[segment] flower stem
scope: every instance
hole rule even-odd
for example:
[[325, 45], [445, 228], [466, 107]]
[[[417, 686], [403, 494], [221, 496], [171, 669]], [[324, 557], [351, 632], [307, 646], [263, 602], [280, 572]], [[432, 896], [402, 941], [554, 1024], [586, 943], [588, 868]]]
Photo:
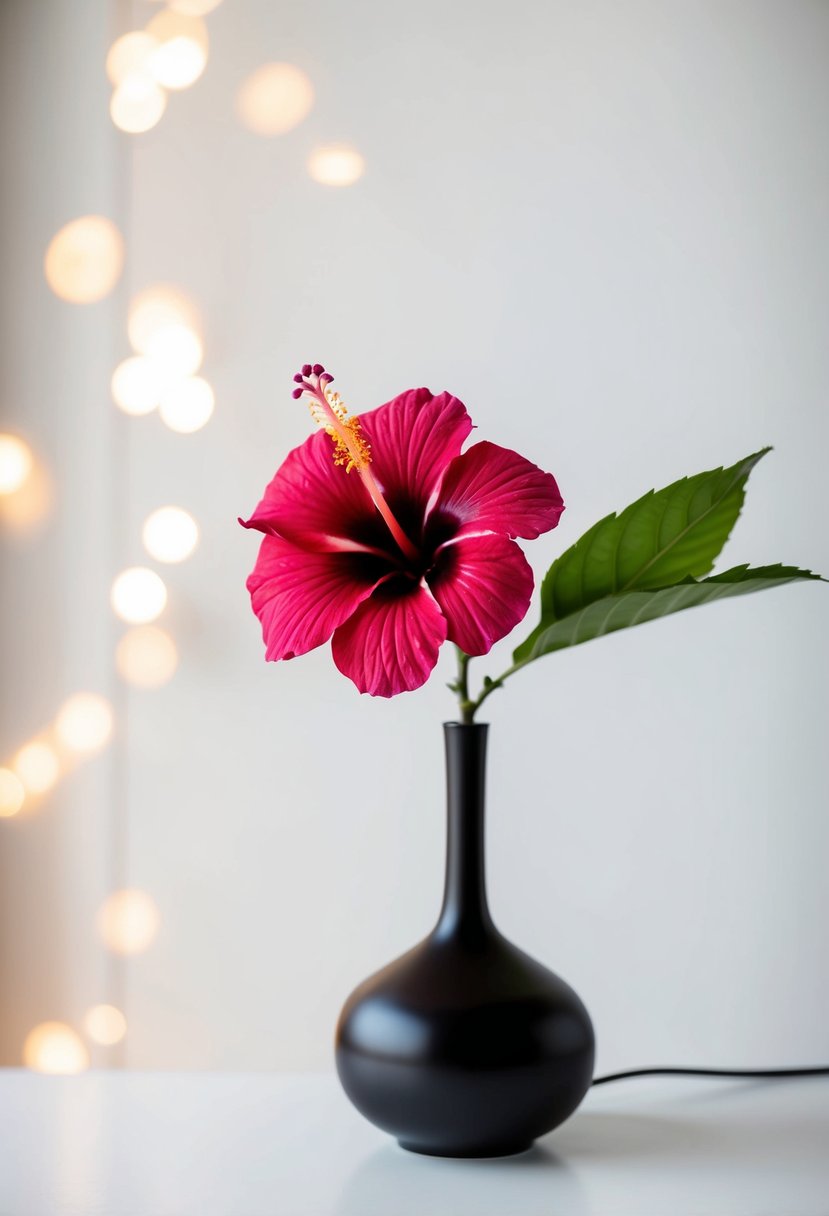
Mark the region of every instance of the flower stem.
[[525, 666], [530, 660], [515, 663], [498, 677], [494, 679], [488, 676], [484, 676], [483, 687], [478, 697], [473, 699], [469, 693], [468, 678], [468, 667], [471, 656], [455, 646], [458, 664], [458, 674], [456, 680], [447, 685], [458, 697], [461, 724], [473, 724], [478, 710], [492, 692], [501, 687], [508, 678]]
[[468, 668], [470, 656], [456, 646], [456, 651], [458, 663], [458, 674], [456, 682], [449, 687], [457, 693], [461, 719], [462, 724], [471, 724], [474, 720], [476, 705], [470, 698], [468, 684]]

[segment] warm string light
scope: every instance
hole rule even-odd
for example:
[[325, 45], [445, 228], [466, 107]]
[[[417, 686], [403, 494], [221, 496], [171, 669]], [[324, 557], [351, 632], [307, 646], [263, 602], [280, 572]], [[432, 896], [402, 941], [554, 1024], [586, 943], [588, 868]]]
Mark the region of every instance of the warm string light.
[[115, 127], [128, 134], [140, 134], [150, 130], [159, 122], [167, 107], [167, 90], [176, 91], [188, 88], [200, 78], [207, 64], [209, 41], [207, 28], [201, 17], [216, 5], [207, 0], [180, 0], [152, 18], [144, 30], [133, 30], [116, 39], [106, 56], [106, 73], [114, 88], [110, 103], [110, 114]]
[[149, 555], [162, 563], [179, 563], [191, 556], [198, 542], [199, 531], [196, 522], [188, 512], [176, 506], [165, 506], [153, 511], [146, 519], [142, 529], [142, 541]]
[[212, 415], [215, 403], [212, 387], [204, 378], [195, 374], [200, 368], [204, 355], [198, 312], [191, 300], [179, 289], [167, 284], [158, 284], [141, 291], [130, 303], [127, 328], [129, 339], [135, 354], [118, 365], [112, 376], [112, 392], [115, 402], [124, 412], [135, 416], [147, 414], [158, 408], [161, 419], [171, 430], [184, 434], [192, 433], [204, 426]]
[[103, 697], [94, 693], [81, 692], [70, 697], [61, 708], [55, 720], [55, 734], [60, 743], [70, 752], [80, 754], [92, 754], [102, 749], [110, 741], [113, 730], [113, 714], [111, 704]]
[[299, 68], [290, 63], [276, 62], [263, 65], [243, 81], [236, 98], [236, 113], [243, 125], [256, 134], [266, 137], [281, 135], [298, 126], [308, 115], [314, 103], [314, 88], [308, 76]]
[[20, 490], [28, 479], [32, 471], [34, 460], [30, 447], [17, 435], [2, 433], [0, 437], [0, 495], [10, 495]]
[[153, 625], [134, 627], [127, 631], [119, 641], [116, 652], [116, 666], [120, 675], [128, 683], [141, 689], [156, 689], [168, 683], [176, 672], [178, 665], [178, 653], [174, 640], [165, 630]]
[[[158, 409], [163, 422], [183, 435], [200, 429], [214, 412], [214, 393], [208, 382], [198, 375], [204, 354], [196, 312], [180, 292], [151, 289], [132, 301], [128, 331], [135, 354], [118, 364], [112, 376], [112, 398], [125, 413], [138, 416]], [[114, 42], [107, 57], [106, 72], [114, 88], [109, 109], [115, 126], [136, 135], [151, 130], [166, 112], [167, 91], [188, 88], [204, 73], [210, 44], [203, 19], [221, 0], [169, 0], [168, 8], [151, 19], [145, 30], [130, 31]], [[123, 571], [112, 584], [111, 601], [115, 613], [133, 626], [118, 643], [116, 662], [121, 677], [139, 687], [156, 688], [171, 679], [179, 662], [174, 640], [152, 623], [166, 606], [167, 591], [162, 579], [151, 569], [134, 567]], [[85, 216], [66, 225], [51, 241], [43, 263], [48, 284], [60, 298], [77, 303], [95, 302], [112, 292], [123, 268], [123, 241], [116, 227], [103, 216]], [[265, 64], [244, 81], [237, 96], [237, 112], [244, 125], [261, 136], [278, 136], [300, 125], [314, 105], [314, 89], [306, 74], [290, 63]], [[153, 897], [138, 888], [113, 891], [98, 911], [97, 928], [107, 948], [118, 954], [137, 954], [152, 945], [162, 921]], [[21, 747], [9, 768], [0, 768], [0, 816], [16, 816], [29, 795], [47, 793], [61, 774], [61, 755], [48, 738], [38, 738]], [[71, 756], [91, 754], [107, 744], [114, 729], [111, 709], [105, 698], [82, 692], [69, 699], [59, 711], [53, 729], [54, 739]], [[90, 1064], [87, 1049], [75, 1031], [64, 1023], [50, 1021], [32, 1029], [24, 1046], [24, 1063], [40, 1071], [62, 1073], [80, 1072]], [[191, 555], [198, 541], [198, 526], [181, 507], [158, 507], [145, 521], [141, 537], [149, 555], [159, 562], [180, 562]], [[340, 187], [353, 184], [365, 173], [365, 158], [348, 144], [317, 147], [307, 160], [308, 173], [319, 184]], [[0, 495], [15, 493], [29, 476], [33, 460], [25, 444], [13, 436], [0, 436]], [[89, 1008], [83, 1022], [89, 1039], [103, 1046], [119, 1042], [127, 1031], [124, 1015], [114, 1006], [102, 1004]]]
[[157, 904], [149, 893], [139, 888], [124, 888], [116, 891], [109, 895], [98, 910], [97, 919], [98, 932], [107, 948], [115, 954], [128, 955], [142, 953], [148, 949], [155, 939], [160, 929], [161, 917]]
[[127, 1029], [126, 1018], [120, 1009], [110, 1004], [98, 1004], [89, 1008], [84, 1017], [83, 1025], [89, 1039], [100, 1046], [112, 1046], [124, 1039]]
[[13, 757], [0, 768], [0, 818], [7, 818], [18, 814], [27, 804], [48, 794], [60, 780], [82, 761], [102, 750], [110, 741], [113, 733], [114, 717], [110, 702], [100, 694], [84, 691], [72, 695], [61, 706], [52, 724], [20, 747]]
[[78, 1034], [69, 1026], [62, 1022], [50, 1021], [35, 1026], [26, 1037], [23, 1048], [23, 1062], [26, 1067], [42, 1073], [61, 1075], [71, 1075], [85, 1071], [90, 1063], [88, 1050]]
[[49, 792], [57, 782], [60, 772], [60, 759], [54, 747], [46, 739], [35, 739], [21, 747], [13, 758], [11, 767], [22, 784], [27, 795], [43, 795]]
[[312, 152], [307, 163], [308, 172], [312, 179], [321, 184], [334, 187], [343, 187], [351, 185], [361, 177], [365, 171], [365, 160], [361, 153], [349, 145], [343, 144], [333, 144], [319, 147]]
[[114, 223], [105, 216], [87, 215], [69, 222], [54, 235], [44, 256], [44, 272], [48, 284], [58, 297], [68, 302], [83, 304], [96, 302], [109, 295], [120, 278], [124, 259], [124, 243], [120, 232]]
[[18, 775], [10, 769], [5, 767], [0, 767], [0, 818], [10, 818], [16, 815], [23, 806], [26, 792], [23, 783]]
[[121, 572], [114, 581], [111, 590], [111, 604], [116, 615], [126, 622], [132, 624], [146, 624], [156, 619], [164, 610], [167, 600], [167, 589], [161, 577], [152, 570], [145, 567], [131, 567]]

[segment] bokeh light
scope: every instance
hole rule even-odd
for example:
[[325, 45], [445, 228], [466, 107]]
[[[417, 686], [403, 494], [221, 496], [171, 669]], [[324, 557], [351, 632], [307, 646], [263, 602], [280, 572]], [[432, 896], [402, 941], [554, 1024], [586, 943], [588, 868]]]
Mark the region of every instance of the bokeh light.
[[170, 284], [158, 283], [144, 289], [131, 299], [128, 314], [128, 334], [130, 343], [135, 351], [141, 354], [147, 354], [149, 345], [157, 332], [170, 326], [183, 325], [197, 332], [200, 328], [200, 320], [194, 304], [180, 289]]
[[91, 303], [104, 298], [113, 290], [121, 274], [124, 258], [124, 243], [120, 232], [112, 221], [103, 216], [89, 215], [73, 220], [58, 231], [49, 244], [44, 259], [44, 270], [47, 282], [57, 296], [66, 301], [76, 303]]
[[60, 760], [53, 747], [43, 740], [35, 740], [21, 747], [12, 761], [12, 767], [28, 793], [44, 794], [54, 786], [60, 774]]
[[175, 323], [159, 327], [149, 338], [146, 345], [146, 355], [167, 376], [190, 376], [200, 368], [203, 357], [203, 346], [198, 334], [190, 326], [180, 323]]
[[165, 630], [152, 625], [134, 627], [126, 632], [119, 641], [116, 652], [116, 667], [122, 678], [133, 686], [146, 689], [157, 689], [171, 680], [178, 667], [178, 653], [174, 640]]
[[111, 46], [106, 59], [106, 73], [112, 84], [117, 87], [131, 73], [147, 73], [149, 59], [159, 45], [158, 40], [146, 31], [138, 30], [121, 35]]
[[25, 798], [25, 789], [21, 780], [12, 770], [0, 766], [0, 818], [9, 818], [17, 814], [22, 808]]
[[60, 1022], [45, 1022], [32, 1029], [25, 1039], [23, 1050], [23, 1063], [29, 1068], [42, 1073], [68, 1075], [80, 1073], [89, 1067], [89, 1053], [79, 1035], [69, 1026]]
[[237, 95], [236, 108], [240, 121], [253, 132], [266, 137], [280, 135], [292, 129], [305, 119], [313, 106], [314, 92], [311, 81], [303, 71], [290, 63], [278, 62], [262, 65], [242, 83]]
[[131, 567], [119, 574], [112, 585], [111, 594], [111, 604], [117, 616], [130, 624], [143, 624], [154, 620], [162, 613], [167, 601], [167, 592], [165, 584], [158, 574], [148, 568], [140, 567]]
[[[32, 453], [34, 461], [30, 471], [17, 490], [0, 494], [0, 521], [11, 530], [22, 533], [30, 530], [41, 522], [49, 515], [53, 502], [53, 488], [51, 480], [43, 464]], [[9, 472], [10, 481], [15, 475], [12, 468]]]
[[116, 367], [111, 380], [111, 388], [113, 399], [120, 409], [131, 416], [141, 416], [151, 412], [158, 405], [164, 382], [163, 372], [149, 359], [141, 355], [130, 357], [124, 360]]
[[113, 714], [111, 705], [106, 698], [96, 693], [82, 692], [71, 696], [61, 708], [55, 720], [55, 732], [60, 742], [71, 751], [81, 753], [95, 752], [105, 746], [111, 737], [113, 728]]
[[115, 88], [110, 101], [110, 115], [115, 126], [120, 130], [129, 134], [139, 134], [148, 131], [158, 123], [165, 112], [167, 101], [166, 94], [157, 81], [146, 72], [130, 72]]
[[187, 559], [193, 552], [198, 542], [199, 532], [196, 522], [188, 512], [176, 506], [165, 506], [154, 511], [147, 517], [142, 530], [142, 539], [147, 552], [156, 560], [167, 563], [176, 563]]
[[339, 187], [351, 185], [361, 177], [365, 170], [365, 161], [362, 155], [352, 147], [341, 144], [320, 147], [314, 150], [308, 160], [307, 166], [310, 176], [317, 182], [324, 185]]
[[213, 413], [215, 402], [213, 390], [207, 381], [200, 377], [192, 376], [170, 385], [162, 392], [159, 408], [161, 418], [170, 429], [179, 433], [191, 433], [198, 430], [205, 425]]
[[124, 1014], [115, 1006], [108, 1004], [100, 1004], [89, 1007], [84, 1018], [84, 1028], [89, 1038], [94, 1042], [103, 1046], [111, 1046], [116, 1044], [124, 1038], [127, 1030], [127, 1023]]
[[221, 2], [221, 0], [169, 0], [169, 8], [178, 13], [195, 16], [203, 16], [213, 11]]
[[148, 949], [157, 935], [161, 922], [160, 912], [153, 898], [146, 891], [136, 888], [127, 888], [113, 892], [100, 907], [97, 917], [98, 931], [106, 946], [115, 954], [128, 955], [140, 953]]
[[157, 39], [159, 44], [151, 59], [151, 71], [158, 82], [167, 88], [175, 90], [187, 88], [197, 80], [203, 72], [207, 62], [209, 40], [206, 26], [199, 16], [172, 11], [168, 9], [152, 18], [146, 27], [147, 33]]
[[32, 452], [26, 443], [16, 435], [1, 433], [0, 438], [0, 496], [14, 493], [22, 487], [31, 472], [33, 464]]

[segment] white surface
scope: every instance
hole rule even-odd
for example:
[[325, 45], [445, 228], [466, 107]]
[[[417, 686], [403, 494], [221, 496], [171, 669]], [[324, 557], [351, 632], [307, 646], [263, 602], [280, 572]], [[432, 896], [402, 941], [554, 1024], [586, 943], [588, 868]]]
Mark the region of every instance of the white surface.
[[[443, 842], [440, 720], [452, 714], [449, 652], [428, 689], [388, 704], [361, 700], [324, 651], [283, 666], [267, 665], [243, 586], [258, 540], [237, 527], [286, 451], [308, 434], [308, 414], [288, 397], [297, 361], [321, 358], [358, 412], [417, 382], [454, 390], [468, 403], [481, 436], [514, 447], [557, 473], [568, 507], [558, 532], [526, 548], [537, 573], [594, 521], [652, 486], [775, 443], [752, 479], [748, 506], [722, 561], [793, 561], [829, 572], [826, 494], [829, 240], [829, 6], [809, 0], [418, 0], [226, 0], [209, 15], [210, 59], [202, 80], [174, 97], [157, 129], [134, 139], [110, 131], [104, 57], [109, 38], [150, 15], [155, 5], [4, 0], [4, 185], [13, 236], [4, 275], [3, 413], [47, 455], [58, 487], [59, 523], [2, 554], [3, 756], [53, 715], [61, 696], [110, 678], [109, 583], [120, 568], [142, 561], [141, 526], [149, 511], [169, 502], [193, 511], [203, 538], [191, 561], [164, 571], [171, 599], [162, 621], [181, 646], [181, 671], [165, 690], [129, 693], [118, 713], [115, 773], [107, 785], [105, 757], [82, 768], [30, 819], [0, 824], [0, 1060], [17, 1063], [27, 1028], [55, 1016], [77, 1025], [92, 1002], [124, 999], [130, 1028], [123, 1054], [136, 1067], [325, 1068], [338, 1008], [352, 986], [426, 932], [438, 908]], [[829, 733], [829, 589], [807, 585], [707, 608], [545, 659], [493, 697], [489, 855], [493, 912], [505, 932], [573, 983], [595, 1017], [602, 1071], [641, 1059], [784, 1064], [829, 1056], [829, 970], [823, 964], [829, 908], [825, 741]], [[195, 436], [173, 435], [155, 418], [123, 419], [109, 402], [109, 373], [126, 351], [126, 296], [158, 279], [190, 290], [205, 314], [206, 374], [218, 393], [215, 418]], [[55, 230], [75, 213], [113, 211], [127, 234], [127, 278], [115, 299], [82, 310], [54, 299], [39, 276], [43, 250]], [[265, 60], [295, 61], [312, 77], [317, 103], [306, 123], [281, 139], [263, 140], [240, 128], [232, 111], [238, 84]], [[150, 953], [117, 966], [125, 986], [109, 983], [93, 918], [106, 884], [123, 880], [149, 889], [163, 913], [163, 932]], [[311, 183], [303, 165], [314, 145], [349, 140], [366, 155], [366, 177], [339, 192]], [[515, 388], [526, 367], [535, 371], [533, 392]], [[501, 670], [507, 648], [472, 674]]]
[[594, 1091], [571, 1120], [525, 1155], [494, 1161], [448, 1161], [411, 1155], [366, 1123], [351, 1109], [332, 1076], [225, 1075], [102, 1073], [64, 1080], [8, 1071], [0, 1075], [0, 1214], [6, 1216], [308, 1216], [628, 1216], [825, 1216], [829, 1191], [829, 1083], [824, 1080], [754, 1083], [684, 1080], [636, 1080]]

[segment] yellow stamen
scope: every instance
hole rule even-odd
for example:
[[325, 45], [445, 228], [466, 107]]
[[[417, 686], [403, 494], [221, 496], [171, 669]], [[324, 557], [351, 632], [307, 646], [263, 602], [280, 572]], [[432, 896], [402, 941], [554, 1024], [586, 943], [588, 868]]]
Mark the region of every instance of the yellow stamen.
[[349, 416], [348, 411], [339, 394], [328, 387], [323, 393], [325, 400], [325, 405], [320, 396], [316, 396], [309, 402], [311, 414], [314, 419], [334, 441], [334, 463], [338, 466], [345, 466], [346, 472], [350, 473], [352, 469], [363, 470], [371, 461], [370, 446], [362, 434], [358, 416]]
[[304, 392], [313, 418], [334, 441], [334, 464], [345, 467], [346, 472], [357, 471], [371, 498], [402, 552], [412, 561], [418, 561], [419, 553], [403, 530], [388, 504], [370, 468], [371, 458], [370, 445], [363, 436], [358, 416], [350, 416], [339, 394], [320, 382], [316, 374], [314, 380], [303, 380]]

